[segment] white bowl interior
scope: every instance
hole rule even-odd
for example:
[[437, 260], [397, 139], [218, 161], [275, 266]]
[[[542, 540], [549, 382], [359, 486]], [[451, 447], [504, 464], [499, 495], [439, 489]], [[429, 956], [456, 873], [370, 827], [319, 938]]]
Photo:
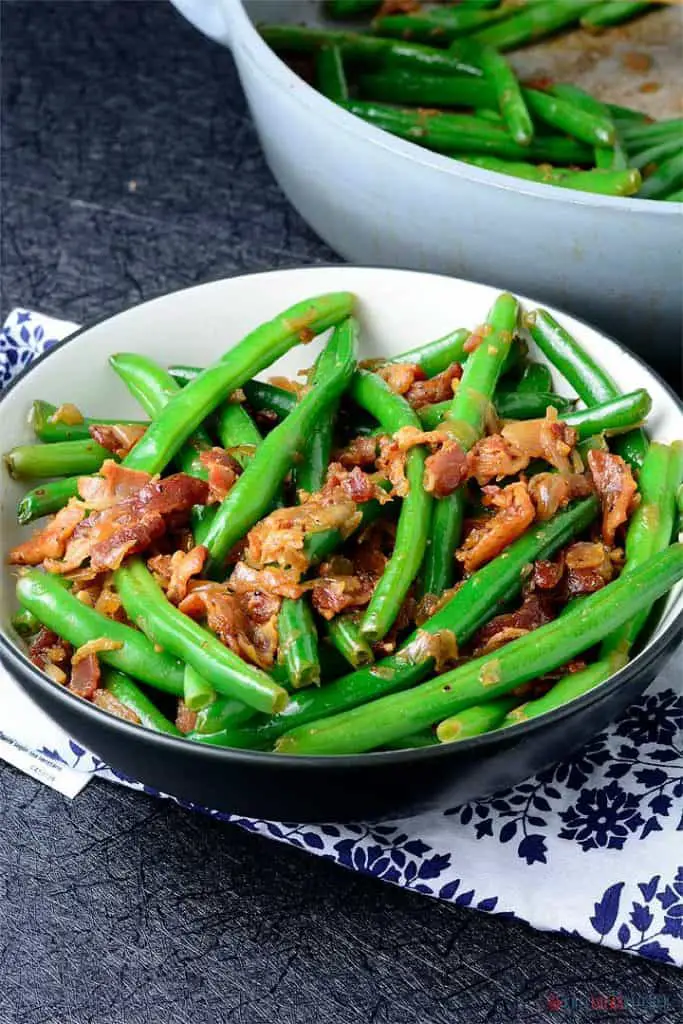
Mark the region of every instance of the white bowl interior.
[[[218, 281], [175, 293], [138, 306], [83, 331], [34, 368], [3, 400], [2, 450], [36, 440], [26, 420], [33, 399], [76, 403], [86, 415], [140, 417], [139, 408], [107, 364], [108, 356], [121, 351], [143, 352], [166, 366], [175, 363], [205, 365], [217, 358], [251, 329], [297, 301], [326, 291], [349, 290], [358, 295], [358, 313], [362, 328], [362, 357], [392, 355], [445, 334], [456, 327], [473, 327], [483, 321], [499, 290], [453, 278], [401, 270], [346, 267], [318, 267], [271, 272]], [[644, 365], [598, 331], [569, 316], [546, 307], [610, 373], [624, 393], [645, 386], [653, 399], [653, 411], [647, 425], [651, 438], [667, 442], [683, 437], [683, 415], [674, 397]], [[0, 543], [4, 552], [35, 527], [18, 528], [15, 517], [16, 504], [31, 484], [11, 480], [3, 469], [0, 479]], [[271, 372], [291, 375], [311, 364], [322, 343], [318, 340], [305, 347], [298, 347], [275, 364]], [[0, 625], [20, 647], [8, 621], [16, 606], [12, 573], [6, 569], [0, 576]], [[668, 598], [652, 638], [659, 636], [683, 606], [683, 586], [679, 586]], [[558, 392], [571, 394], [561, 379], [555, 379]], [[531, 300], [521, 299], [525, 310], [539, 305]], [[537, 350], [533, 358], [546, 361]]]

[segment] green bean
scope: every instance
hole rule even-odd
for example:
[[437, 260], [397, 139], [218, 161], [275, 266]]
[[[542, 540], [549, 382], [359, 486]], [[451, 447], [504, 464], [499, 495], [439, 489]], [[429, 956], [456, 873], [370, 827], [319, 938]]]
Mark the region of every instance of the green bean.
[[405, 351], [396, 356], [386, 359], [390, 363], [410, 363], [418, 365], [428, 377], [432, 377], [445, 370], [454, 362], [462, 362], [468, 356], [463, 347], [471, 332], [464, 328], [458, 328], [442, 337], [410, 350]]
[[626, 433], [639, 426], [646, 418], [652, 408], [652, 401], [647, 391], [640, 389], [628, 394], [620, 396], [612, 401], [603, 403], [589, 408], [561, 414], [557, 417], [576, 430], [578, 440], [583, 441], [596, 434], [614, 435]]
[[44, 625], [77, 648], [89, 641], [103, 637], [122, 644], [119, 649], [97, 652], [101, 661], [158, 689], [179, 696], [183, 693], [183, 667], [170, 653], [156, 650], [146, 637], [137, 630], [106, 617], [84, 604], [66, 589], [61, 578], [31, 568], [17, 579], [17, 596], [19, 603], [33, 613]]
[[651, 164], [658, 164], [661, 160], [675, 155], [681, 151], [682, 144], [680, 139], [673, 139], [650, 146], [631, 156], [630, 161], [631, 166], [642, 170]]
[[683, 133], [683, 118], [673, 118], [668, 120], [644, 123], [636, 122], [619, 126], [619, 134], [627, 149], [641, 148], [663, 141], [674, 139], [681, 140]]
[[[550, 405], [561, 413], [573, 409], [572, 401], [556, 394], [506, 391], [499, 391], [494, 396], [494, 402], [497, 414], [501, 419], [531, 419], [542, 418]], [[424, 406], [417, 411], [424, 428], [430, 430], [437, 428], [451, 407], [451, 401], [447, 401]]]
[[500, 50], [508, 50], [534, 42], [575, 22], [590, 8], [595, 5], [595, 0], [541, 0], [541, 2], [529, 4], [507, 19], [478, 31], [473, 37], [476, 41], [490, 45]]
[[528, 158], [559, 164], [590, 164], [592, 157], [591, 150], [576, 140], [558, 136], [543, 136], [526, 146], [520, 146], [500, 127], [469, 115], [446, 113], [435, 111], [399, 109], [388, 105], [355, 100], [340, 104], [344, 109], [393, 134], [447, 155], [468, 152], [485, 153], [512, 158]]
[[325, 6], [325, 10], [329, 17], [339, 19], [350, 19], [372, 13], [380, 6], [381, 0], [326, 0]]
[[649, 0], [611, 0], [607, 2], [598, 3], [587, 11], [580, 19], [581, 27], [590, 31], [601, 31], [607, 27], [620, 24], [648, 10], [654, 9], [654, 4]]
[[338, 46], [322, 47], [316, 55], [316, 72], [318, 89], [323, 95], [336, 102], [347, 100], [350, 97], [340, 49]]
[[487, 155], [482, 156], [460, 155], [459, 160], [486, 169], [545, 184], [551, 184], [557, 187], [608, 195], [632, 195], [638, 192], [641, 182], [640, 174], [636, 169], [614, 170], [597, 169], [573, 172], [562, 168], [556, 168], [546, 164], [538, 165], [521, 161], [510, 161]]
[[410, 734], [385, 745], [382, 749], [389, 751], [395, 751], [409, 749], [423, 748], [438, 745], [438, 740], [433, 730], [431, 729]]
[[298, 303], [248, 334], [221, 358], [173, 396], [161, 410], [142, 438], [123, 462], [127, 467], [155, 474], [161, 472], [187, 439], [214, 410], [221, 400], [294, 346], [337, 323], [347, 315], [353, 304], [353, 296], [345, 292], [320, 296]]
[[[297, 453], [303, 445], [312, 427], [324, 412], [336, 403], [349, 382], [354, 371], [357, 342], [357, 326], [354, 318], [348, 318], [335, 331], [319, 361], [319, 379], [297, 404], [286, 420], [277, 427], [263, 440], [249, 464], [220, 506], [203, 540], [210, 553], [209, 572], [219, 572], [231, 548], [269, 508]], [[187, 385], [185, 391], [192, 387], [192, 383]]]
[[569, 673], [560, 680], [545, 695], [520, 705], [509, 712], [502, 723], [503, 727], [529, 720], [563, 705], [594, 689], [621, 668], [628, 660], [616, 652], [614, 654], [578, 672]]
[[583, 108], [541, 91], [527, 88], [524, 92], [524, 98], [530, 109], [537, 117], [553, 127], [591, 145], [612, 146], [615, 141], [615, 129], [611, 118], [599, 116]]
[[552, 375], [548, 367], [542, 363], [530, 362], [526, 367], [517, 385], [516, 390], [518, 394], [552, 394], [553, 390], [553, 384]]
[[660, 199], [672, 191], [683, 187], [683, 149], [675, 155], [663, 160], [652, 174], [646, 177], [638, 193], [639, 198], [652, 199]]
[[240, 451], [239, 448], [255, 449], [260, 443], [263, 437], [246, 409], [240, 403], [226, 402], [219, 408], [215, 422], [215, 429], [221, 445], [227, 449], [237, 449], [231, 453], [244, 469], [253, 452]]
[[[620, 398], [619, 390], [611, 378], [578, 343], [546, 310], [538, 309], [531, 312], [526, 319], [532, 339], [550, 362], [570, 385], [588, 408]], [[638, 468], [642, 462], [648, 443], [647, 436], [640, 428], [624, 435], [615, 442], [615, 450], [634, 467]]]
[[649, 116], [641, 111], [607, 102], [604, 105], [615, 120], [615, 124], [618, 121], [622, 122], [622, 126], [627, 124], [632, 126], [638, 123], [643, 124], [651, 122]]
[[628, 160], [619, 140], [616, 135], [612, 113], [607, 105], [602, 103], [585, 91], [574, 85], [564, 83], [560, 83], [553, 86], [550, 90], [552, 94], [569, 103], [577, 106], [605, 120], [609, 121], [615, 134], [614, 142], [610, 146], [596, 145], [594, 152], [597, 169], [613, 170], [617, 171], [626, 170], [628, 166]]
[[496, 94], [489, 81], [483, 78], [460, 76], [413, 74], [403, 69], [384, 69], [360, 75], [357, 81], [361, 96], [375, 101], [422, 106], [487, 108], [496, 106]]
[[102, 673], [104, 688], [109, 692], [122, 704], [136, 715], [141, 725], [155, 731], [178, 737], [183, 736], [175, 725], [166, 718], [130, 678], [122, 673], [109, 667], [104, 667]]
[[494, 10], [489, 10], [478, 8], [471, 9], [468, 4], [461, 4], [457, 7], [435, 8], [407, 14], [391, 14], [376, 18], [373, 22], [373, 28], [377, 34], [383, 37], [396, 37], [400, 39], [413, 39], [425, 43], [446, 45], [452, 41], [475, 32], [489, 25], [510, 17], [512, 12], [510, 7], [500, 7]]
[[683, 202], [683, 189], [679, 189], [661, 197], [664, 201], [675, 202]]
[[216, 693], [212, 687], [197, 670], [190, 665], [185, 665], [184, 672], [184, 702], [189, 710], [197, 712], [211, 705], [216, 700]]
[[528, 566], [538, 559], [547, 559], [586, 529], [597, 515], [599, 504], [594, 496], [567, 507], [546, 523], [536, 524], [499, 556], [466, 579], [446, 604], [405, 641], [398, 652], [372, 666], [362, 668], [315, 691], [305, 690], [293, 696], [285, 714], [259, 725], [250, 724], [216, 733], [213, 742], [222, 745], [250, 749], [266, 749], [280, 735], [290, 727], [340, 712], [413, 685], [428, 677], [433, 670], [435, 662], [423, 635], [445, 635], [451, 631], [460, 647], [485, 623], [517, 595], [528, 576]]
[[225, 729], [229, 727], [233, 728], [240, 725], [254, 717], [254, 711], [244, 703], [227, 697], [217, 696], [216, 700], [197, 713], [194, 732], [209, 734]]
[[86, 474], [96, 472], [106, 459], [116, 458], [112, 453], [92, 440], [77, 440], [46, 444], [26, 445], [18, 446], [5, 454], [4, 461], [11, 476], [16, 479], [55, 477]]
[[524, 95], [514, 71], [506, 59], [494, 47], [482, 46], [479, 61], [485, 76], [490, 82], [495, 92], [498, 107], [508, 130], [515, 142], [521, 145], [528, 145], [534, 137], [534, 127]]
[[409, 732], [422, 729], [481, 702], [505, 695], [520, 685], [556, 668], [600, 640], [606, 632], [617, 628], [654, 602], [683, 578], [683, 544], [674, 544], [638, 568], [578, 602], [557, 619], [491, 653], [406, 691], [388, 696], [329, 718], [314, 721], [289, 731], [276, 741], [276, 751], [289, 754], [350, 754], [372, 750]]
[[126, 561], [114, 574], [114, 582], [127, 615], [152, 641], [193, 667], [220, 694], [238, 699], [259, 711], [272, 712], [282, 710], [288, 699], [287, 692], [275, 683], [262, 671], [248, 664], [221, 643], [214, 635], [203, 628], [169, 602], [142, 560], [136, 557]]
[[40, 630], [41, 624], [34, 614], [26, 608], [23, 608], [12, 616], [11, 621], [12, 626], [19, 635], [25, 638], [31, 636]]
[[[308, 534], [304, 541], [304, 553], [310, 565], [317, 564], [326, 558], [343, 543], [345, 538], [338, 529], [328, 529]], [[357, 533], [376, 520], [382, 512], [382, 507], [377, 500], [373, 499], [358, 505], [358, 510], [361, 514], [361, 519], [357, 529]], [[390, 487], [387, 482], [386, 488]]]
[[445, 719], [438, 724], [436, 731], [437, 738], [442, 743], [448, 743], [487, 733], [500, 727], [503, 723], [507, 714], [513, 709], [518, 702], [518, 698], [502, 698], [490, 702], [469, 707]]
[[350, 665], [355, 668], [372, 663], [375, 659], [372, 650], [360, 631], [357, 617], [347, 613], [347, 615], [338, 615], [326, 624], [326, 630], [329, 640]]
[[[511, 344], [517, 321], [518, 303], [511, 295], [505, 293], [498, 297], [487, 318], [488, 334], [467, 360], [461, 380], [445, 418], [448, 428], [464, 451], [468, 451], [482, 434], [491, 399]], [[440, 593], [453, 584], [453, 556], [459, 541], [463, 516], [464, 489], [460, 487], [451, 495], [437, 501], [432, 519], [429, 543], [422, 572], [421, 585], [423, 593]]]
[[67, 504], [70, 498], [78, 496], [78, 482], [81, 477], [69, 477], [51, 481], [29, 491], [19, 501], [17, 507], [17, 520], [19, 524], [24, 525], [29, 523], [36, 519], [49, 515], [58, 511]]
[[676, 503], [677, 515], [674, 530], [675, 535], [679, 540], [683, 540], [683, 485], [681, 485], [677, 492]]
[[71, 424], [60, 420], [55, 422], [53, 418], [57, 410], [56, 406], [45, 401], [37, 400], [33, 403], [29, 416], [29, 422], [38, 438], [45, 443], [90, 439], [90, 427], [94, 425], [121, 425], [125, 426], [138, 425], [147, 426], [141, 421], [135, 421], [127, 419], [85, 418], [79, 423]]
[[[406, 460], [406, 474], [409, 490], [402, 502], [393, 552], [375, 589], [361, 621], [360, 632], [367, 641], [373, 643], [383, 638], [393, 623], [421, 564], [428, 536], [432, 502], [431, 497], [423, 488], [425, 454], [421, 446], [409, 450]], [[385, 381], [376, 374], [365, 371], [356, 371], [348, 392], [355, 402], [375, 417], [386, 431], [393, 434], [405, 425], [420, 427], [419, 417], [404, 399], [390, 390]]]
[[277, 52], [312, 53], [320, 47], [336, 45], [342, 49], [343, 56], [362, 61], [377, 62], [382, 65], [401, 67], [418, 72], [429, 71], [445, 74], [465, 74], [481, 77], [481, 70], [447, 51], [402, 40], [340, 30], [326, 30], [290, 25], [259, 25], [259, 31], [265, 42]]
[[286, 670], [287, 677], [292, 687], [296, 689], [320, 683], [321, 671], [318, 653], [318, 641], [317, 632], [309, 604], [304, 598], [296, 599], [283, 599], [278, 619], [279, 645], [279, 657]]

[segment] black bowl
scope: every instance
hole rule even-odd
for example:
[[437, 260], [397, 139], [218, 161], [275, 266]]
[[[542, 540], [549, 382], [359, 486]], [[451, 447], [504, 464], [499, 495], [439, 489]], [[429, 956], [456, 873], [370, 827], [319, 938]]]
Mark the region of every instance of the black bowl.
[[[651, 683], [683, 635], [683, 611], [654, 638], [633, 661], [593, 691], [559, 709], [505, 730], [443, 746], [405, 751], [334, 757], [296, 757], [216, 748], [164, 735], [116, 719], [47, 679], [1, 631], [0, 659], [27, 694], [74, 738], [114, 768], [161, 791], [215, 809], [259, 818], [311, 822], [338, 821], [404, 816], [438, 806], [456, 805], [512, 785], [566, 756], [607, 725]], [[393, 274], [411, 284], [414, 277], [427, 282], [436, 280], [434, 275], [414, 275], [400, 271], [365, 271], [360, 268], [309, 268], [303, 274], [315, 283], [302, 285], [297, 296], [329, 289], [327, 275], [334, 273], [334, 287], [350, 287], [362, 294], [364, 274]], [[141, 338], [149, 328], [149, 309], [156, 304], [148, 304], [123, 314], [125, 324], [116, 330], [135, 344], [137, 317], [145, 317]], [[229, 306], [220, 290], [239, 285], [236, 280], [192, 289], [195, 304], [199, 301], [207, 320], [205, 295], [218, 288], [218, 320]], [[677, 399], [646, 365], [637, 359], [639, 384], [666, 391], [677, 404]], [[266, 294], [268, 283], [302, 271], [255, 275], [250, 282]], [[108, 320], [94, 329], [88, 345], [98, 343], [102, 362]], [[9, 394], [54, 353], [56, 349], [24, 372], [0, 400], [3, 407]], [[182, 362], [169, 348], [170, 329], [164, 336], [165, 355]], [[178, 323], [180, 351], [184, 351], [185, 325]], [[441, 278], [440, 288], [458, 287], [457, 282]], [[493, 295], [495, 290], [472, 284], [471, 289]], [[175, 296], [174, 317], [183, 316]], [[73, 342], [82, 332], [78, 332], [57, 348]], [[625, 359], [635, 358], [622, 349]]]

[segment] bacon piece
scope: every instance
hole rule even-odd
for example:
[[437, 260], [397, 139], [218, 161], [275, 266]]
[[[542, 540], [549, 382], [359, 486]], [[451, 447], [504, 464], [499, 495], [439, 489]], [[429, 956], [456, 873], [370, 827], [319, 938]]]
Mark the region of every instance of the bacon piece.
[[397, 394], [404, 395], [411, 389], [415, 382], [424, 380], [426, 376], [423, 370], [417, 364], [403, 363], [387, 363], [376, 370], [377, 374], [382, 377], [392, 391]]
[[103, 710], [123, 720], [136, 724], [140, 724], [141, 720], [132, 710], [115, 697], [112, 693], [105, 689], [97, 689], [92, 697], [93, 703]]
[[421, 5], [421, 0], [383, 0], [381, 7], [377, 13], [377, 17], [381, 17], [394, 14], [407, 14], [415, 11], [419, 9]]
[[128, 621], [127, 616], [124, 610], [118, 593], [112, 589], [112, 584], [111, 577], [108, 577], [102, 587], [96, 601], [94, 606], [96, 611], [110, 619], [124, 623]]
[[588, 462], [590, 471], [601, 502], [603, 515], [602, 524], [602, 536], [606, 544], [613, 545], [617, 528], [627, 521], [636, 504], [637, 486], [630, 468], [620, 456], [594, 449], [588, 452]]
[[99, 661], [95, 653], [89, 653], [79, 660], [73, 659], [68, 689], [83, 699], [91, 700], [99, 687], [101, 676]]
[[62, 423], [70, 426], [82, 424], [84, 422], [84, 418], [79, 408], [73, 403], [62, 403], [49, 418], [47, 422], [55, 424]]
[[549, 407], [546, 411], [546, 416], [542, 419], [509, 422], [501, 429], [501, 436], [519, 453], [527, 459], [526, 465], [533, 458], [542, 458], [548, 462], [563, 473], [569, 473], [572, 468], [569, 457], [576, 442], [577, 436], [576, 431], [560, 420], [556, 409]]
[[528, 483], [529, 492], [536, 509], [536, 518], [540, 521], [547, 521], [560, 509], [576, 498], [589, 496], [593, 490], [591, 482], [585, 475], [572, 473], [568, 474], [546, 472], [534, 475]]
[[483, 503], [498, 510], [486, 523], [474, 528], [456, 553], [456, 558], [462, 562], [466, 571], [471, 572], [488, 562], [524, 533], [534, 520], [535, 510], [525, 483], [515, 482], [501, 489], [495, 486], [486, 488]]
[[178, 729], [181, 733], [186, 734], [194, 730], [197, 718], [197, 713], [190, 710], [181, 698], [178, 702], [175, 724]]
[[165, 533], [169, 525], [176, 525], [178, 518], [186, 516], [194, 504], [205, 504], [208, 494], [208, 486], [205, 481], [180, 473], [161, 479], [153, 479], [132, 496], [102, 511], [94, 512], [76, 527], [61, 561], [49, 559], [44, 562], [48, 571], [64, 574], [77, 569], [89, 558], [91, 570], [95, 572], [118, 568], [126, 556], [145, 550]]
[[299, 382], [284, 376], [275, 375], [268, 378], [268, 382], [274, 386], [293, 394], [298, 398], [307, 390], [307, 386]]
[[237, 593], [231, 593], [224, 584], [207, 584], [193, 591], [181, 605], [181, 610], [195, 618], [206, 617], [207, 628], [219, 637], [222, 643], [243, 659], [263, 669], [272, 668], [277, 650], [278, 636], [276, 624], [280, 601], [271, 604], [272, 613], [266, 620], [254, 621], [248, 614], [249, 600], [244, 599]]
[[123, 645], [122, 641], [117, 641], [103, 636], [88, 641], [77, 649], [73, 655], [71, 663], [73, 667], [77, 665], [82, 661], [101, 652], [114, 651], [121, 649]]
[[378, 471], [391, 483], [391, 496], [405, 497], [409, 491], [409, 485], [406, 475], [406, 450], [402, 450], [393, 437], [379, 437], [379, 455], [376, 463]]
[[[57, 682], [66, 682], [66, 671], [69, 667], [72, 651], [71, 645], [60, 637], [54, 632], [42, 626], [28, 648], [28, 655], [31, 662], [49, 675]], [[53, 668], [58, 671], [53, 673]]]
[[492, 333], [494, 329], [492, 325], [483, 323], [485, 324], [478, 325], [465, 342], [463, 347], [464, 351], [470, 354], [478, 348], [486, 337]]
[[38, 565], [46, 559], [63, 557], [69, 540], [79, 524], [85, 518], [85, 510], [76, 499], [71, 499], [67, 505], [59, 511], [49, 523], [28, 539], [15, 547], [9, 553], [8, 560], [11, 565]]
[[[269, 566], [262, 569], [254, 569], [243, 561], [238, 561], [228, 581], [230, 589], [239, 594], [259, 591], [282, 598], [298, 599], [304, 591], [304, 587], [299, 583], [299, 573], [293, 569], [289, 570], [274, 566]], [[180, 610], [185, 610], [183, 602]]]
[[428, 658], [433, 658], [435, 662], [434, 672], [438, 674], [451, 667], [457, 662], [459, 655], [457, 640], [454, 632], [448, 629], [440, 630], [433, 633], [418, 629], [416, 637], [406, 650], [411, 662], [419, 663]]
[[562, 554], [559, 559], [555, 562], [548, 560], [537, 560], [534, 564], [531, 579], [531, 585], [534, 589], [547, 590], [554, 590], [559, 586], [564, 574], [564, 558]]
[[478, 630], [473, 642], [475, 657], [497, 649], [505, 644], [526, 634], [551, 621], [554, 617], [551, 604], [547, 597], [532, 593], [525, 597], [520, 607], [514, 611], [496, 616]]
[[454, 362], [443, 371], [430, 379], [414, 382], [405, 394], [406, 399], [415, 410], [430, 404], [446, 401], [452, 398], [458, 381], [462, 378], [462, 366], [458, 363]]
[[427, 457], [425, 462], [424, 483], [425, 490], [439, 499], [450, 494], [467, 478], [467, 456], [457, 442], [453, 440], [445, 443], [435, 452]]
[[377, 437], [371, 436], [360, 436], [351, 440], [347, 446], [339, 455], [339, 462], [344, 468], [351, 469], [355, 467], [368, 467], [373, 466], [377, 457], [378, 447]]
[[336, 556], [329, 561], [321, 564], [319, 570], [319, 577], [313, 581], [312, 602], [314, 607], [322, 617], [329, 621], [337, 615], [350, 608], [359, 608], [368, 604], [372, 596], [378, 578], [374, 573], [356, 572], [353, 564], [346, 558]]
[[235, 458], [225, 449], [218, 447], [214, 447], [200, 453], [200, 462], [208, 471], [209, 497], [209, 503], [217, 503], [223, 501], [242, 472], [242, 468]]
[[126, 424], [92, 424], [89, 428], [89, 434], [93, 440], [116, 455], [120, 459], [124, 459], [145, 433], [146, 427], [142, 425]]
[[565, 591], [568, 598], [597, 591], [611, 581], [614, 575], [614, 566], [610, 557], [610, 550], [603, 543], [577, 542], [568, 547], [564, 553], [564, 558], [566, 569]]
[[103, 463], [98, 476], [88, 476], [79, 478], [78, 485], [79, 494], [85, 506], [89, 509], [95, 511], [102, 511], [127, 499], [138, 493], [152, 478], [149, 473], [129, 469], [120, 465], [112, 460], [108, 460]]
[[149, 569], [154, 573], [165, 592], [168, 600], [177, 605], [186, 597], [189, 583], [192, 577], [201, 574], [208, 555], [208, 549], [200, 545], [194, 547], [188, 552], [176, 551], [171, 555], [157, 555], [148, 560], [147, 564]]
[[494, 434], [478, 441], [469, 452], [467, 458], [467, 475], [475, 478], [478, 484], [482, 486], [494, 479], [499, 480], [509, 476], [515, 476], [528, 465], [529, 460], [499, 434]]

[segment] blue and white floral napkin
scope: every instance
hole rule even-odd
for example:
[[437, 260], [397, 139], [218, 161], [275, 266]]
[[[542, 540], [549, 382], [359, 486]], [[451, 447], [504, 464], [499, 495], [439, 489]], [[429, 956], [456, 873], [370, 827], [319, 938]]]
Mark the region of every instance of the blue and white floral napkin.
[[[595, 737], [576, 755], [492, 798], [389, 823], [311, 826], [236, 817], [193, 805], [183, 805], [249, 830], [328, 858], [348, 868], [451, 903], [522, 920], [539, 929], [557, 931], [668, 964], [683, 965], [683, 687], [680, 652], [647, 693], [608, 729]], [[155, 796], [166, 796], [122, 775], [76, 744], [26, 701], [6, 674], [0, 677], [0, 729], [7, 739], [29, 748], [46, 763], [116, 782]], [[74, 327], [25, 310], [14, 310], [0, 335], [0, 387], [5, 386], [21, 368]]]

